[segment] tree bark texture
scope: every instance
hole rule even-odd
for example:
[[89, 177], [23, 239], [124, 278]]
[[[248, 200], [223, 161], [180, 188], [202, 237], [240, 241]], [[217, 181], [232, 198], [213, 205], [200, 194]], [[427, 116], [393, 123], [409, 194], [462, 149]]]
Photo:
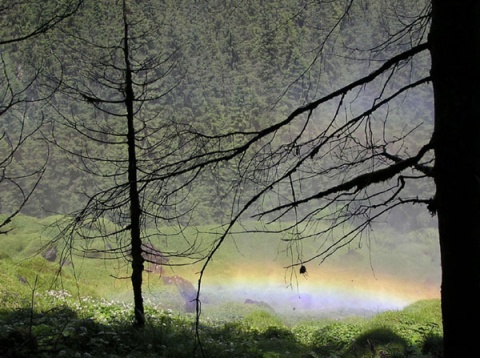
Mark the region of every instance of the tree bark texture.
[[462, 1], [432, 0], [432, 25], [429, 40], [432, 63], [432, 77], [435, 105], [435, 128], [434, 132], [436, 197], [435, 202], [438, 217], [442, 270], [442, 284], [441, 291], [444, 337], [444, 347], [445, 357], [466, 357], [473, 356], [479, 352], [478, 333], [474, 327], [480, 320], [480, 311], [477, 306], [480, 302], [480, 1]]

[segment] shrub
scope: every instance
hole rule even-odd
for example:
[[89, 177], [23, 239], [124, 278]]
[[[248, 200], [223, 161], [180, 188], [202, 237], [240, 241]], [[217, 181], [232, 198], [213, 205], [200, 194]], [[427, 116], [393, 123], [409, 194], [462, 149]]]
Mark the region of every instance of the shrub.
[[293, 340], [294, 336], [292, 332], [287, 327], [269, 326], [261, 335], [261, 337], [265, 339], [274, 339], [289, 340]]
[[244, 323], [249, 326], [261, 332], [265, 332], [272, 327], [278, 327], [282, 328], [285, 327], [281, 319], [274, 314], [263, 310], [256, 310], [247, 315], [244, 319]]
[[437, 358], [443, 358], [443, 337], [438, 335], [432, 334], [426, 337], [422, 347], [421, 350], [422, 354], [429, 355], [430, 357]]
[[322, 353], [339, 352], [343, 351], [349, 347], [360, 332], [360, 328], [358, 326], [346, 323], [337, 323], [330, 324], [316, 331], [312, 336], [312, 347]]
[[4, 357], [17, 357], [28, 356], [31, 354], [37, 352], [38, 346], [36, 338], [27, 330], [22, 330], [18, 329], [16, 330], [12, 330], [4, 335], [0, 333], [0, 355]]
[[409, 343], [392, 330], [386, 327], [379, 327], [367, 331], [359, 335], [349, 347], [348, 352], [355, 357], [371, 356], [378, 357], [402, 357], [407, 356], [407, 352], [409, 351]]

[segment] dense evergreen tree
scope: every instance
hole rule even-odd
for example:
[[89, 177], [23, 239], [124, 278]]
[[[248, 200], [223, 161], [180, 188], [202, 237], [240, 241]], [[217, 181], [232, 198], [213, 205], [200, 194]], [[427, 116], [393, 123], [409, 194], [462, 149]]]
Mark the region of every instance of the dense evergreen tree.
[[[19, 48], [30, 46], [34, 40], [76, 13], [83, 0], [66, 1], [57, 6], [29, 1], [21, 2], [6, 0], [0, 6], [0, 19], [1, 23], [0, 38], [0, 187], [2, 191], [2, 199], [0, 203], [0, 212], [6, 215], [5, 219], [0, 220], [0, 233], [5, 233], [2, 229], [16, 215], [23, 209], [36, 189], [44, 174], [49, 153], [44, 143], [36, 146], [32, 142], [43, 123], [43, 115], [35, 117], [29, 107], [48, 98], [56, 89], [51, 89], [44, 91], [39, 90], [38, 86], [43, 68], [30, 62], [25, 63], [17, 62], [14, 52], [19, 52]], [[39, 160], [32, 160], [27, 153], [34, 148], [39, 151]]]
[[[342, 16], [325, 38], [325, 45], [336, 31], [344, 33], [342, 47], [332, 46], [349, 61], [362, 53], [379, 64], [353, 81], [347, 77], [344, 86], [334, 91], [326, 90], [316, 99], [296, 108], [290, 115], [253, 135], [239, 150], [243, 156], [250, 148], [248, 143], [263, 141], [267, 150], [254, 154], [251, 160], [255, 165], [243, 168], [243, 178], [251, 177], [249, 170], [265, 178], [257, 193], [240, 208], [232, 223], [248, 212], [264, 219], [279, 221], [293, 214], [297, 223], [283, 230], [295, 252], [291, 264], [305, 273], [305, 265], [316, 259], [324, 260], [340, 248], [358, 241], [374, 220], [398, 206], [408, 204], [423, 204], [425, 209], [438, 216], [442, 266], [442, 303], [445, 357], [469, 356], [477, 351], [474, 330], [461, 329], [466, 318], [476, 321], [478, 314], [471, 312], [479, 298], [480, 269], [478, 259], [480, 255], [478, 219], [479, 215], [478, 166], [479, 155], [478, 124], [479, 29], [476, 23], [480, 7], [475, 1], [456, 3], [448, 1], [421, 2], [397, 2], [366, 11], [360, 2], [346, 1]], [[413, 121], [404, 119], [405, 129], [402, 134], [392, 119], [406, 112], [394, 110], [405, 105], [428, 108], [426, 84], [433, 82], [433, 98], [435, 105], [434, 130], [419, 143], [406, 145]], [[383, 38], [374, 34], [366, 51], [357, 50], [364, 44], [353, 36], [368, 36], [367, 28], [375, 28], [375, 18], [383, 19]], [[317, 253], [302, 252], [302, 242], [308, 239], [325, 237]], [[330, 240], [329, 235], [348, 220], [358, 226]], [[405, 188], [427, 182], [428, 189], [413, 196]], [[293, 122], [302, 123], [304, 131], [293, 131], [290, 141], [283, 133], [290, 132]], [[331, 121], [317, 127], [312, 123], [324, 113]], [[211, 258], [227, 236], [223, 236], [211, 252]], [[255, 204], [260, 202], [264, 209], [259, 215]], [[332, 224], [326, 229], [318, 223], [326, 221]], [[269, 200], [274, 193], [278, 200]], [[433, 180], [436, 192], [431, 190]], [[432, 62], [430, 70], [428, 53]]]
[[[323, 260], [341, 246], [356, 242], [377, 218], [407, 203], [427, 206], [430, 211], [438, 213], [443, 271], [442, 295], [447, 356], [454, 356], [457, 348], [471, 353], [474, 338], [462, 340], [461, 321], [477, 300], [478, 262], [476, 170], [476, 72], [478, 38], [475, 20], [479, 7], [473, 2], [455, 4], [445, 1], [281, 1], [275, 3], [262, 1], [200, 1], [126, 2], [135, 10], [130, 14], [139, 39], [152, 28], [157, 30], [155, 39], [143, 39], [134, 48], [137, 65], [148, 62], [148, 53], [165, 51], [172, 66], [166, 66], [161, 100], [142, 108], [149, 118], [171, 118], [183, 135], [172, 141], [179, 149], [163, 169], [150, 174], [148, 180], [167, 180], [169, 174], [196, 173], [197, 189], [178, 203], [180, 208], [196, 207], [187, 223], [221, 222], [230, 214], [234, 222], [246, 214], [298, 223], [283, 230], [289, 248], [297, 250], [291, 267], [302, 267], [316, 259]], [[115, 72], [103, 50], [121, 43], [114, 35], [121, 24], [114, 1], [89, 3], [67, 26], [52, 30], [32, 47], [58, 78], [99, 79], [103, 71], [86, 72], [93, 59]], [[102, 142], [88, 147], [88, 153], [111, 160], [89, 167], [110, 176], [128, 174], [110, 163], [124, 163], [123, 153], [108, 143], [107, 135], [125, 135], [126, 127], [119, 121], [105, 123], [111, 108], [99, 103], [99, 98], [111, 102], [117, 89], [98, 84], [75, 88], [65, 97], [56, 96], [52, 103], [67, 118], [66, 107], [86, 129], [104, 122]], [[80, 171], [78, 161], [72, 166], [64, 164], [65, 154], [52, 150], [52, 164], [36, 194], [38, 205], [25, 209], [42, 216], [41, 206], [51, 211], [66, 212], [85, 204], [80, 194], [72, 198], [71, 189], [81, 187], [92, 197], [91, 174]], [[25, 79], [36, 75], [25, 66], [28, 51], [20, 46], [1, 51], [9, 74], [27, 71]], [[71, 144], [71, 152], [86, 154], [84, 142], [71, 134], [72, 125], [53, 129], [57, 141]], [[302, 239], [325, 237], [321, 251], [313, 255], [302, 252]], [[348, 221], [358, 228], [332, 241], [329, 233]], [[154, 132], [146, 127], [141, 148], [154, 146]], [[13, 122], [13, 115], [4, 115], [1, 120]], [[459, 304], [459, 297], [468, 298], [469, 304]], [[317, 224], [321, 221], [331, 223], [329, 229]], [[203, 139], [190, 147], [192, 137]], [[3, 211], [14, 198], [1, 203]], [[43, 111], [45, 118], [53, 117], [55, 113]], [[435, 124], [432, 115], [433, 97], [435, 101]], [[211, 258], [223, 240], [211, 249]], [[110, 218], [121, 222], [125, 215]], [[39, 108], [28, 109], [39, 116]], [[431, 20], [433, 29], [427, 42]], [[459, 277], [466, 277], [467, 285]]]

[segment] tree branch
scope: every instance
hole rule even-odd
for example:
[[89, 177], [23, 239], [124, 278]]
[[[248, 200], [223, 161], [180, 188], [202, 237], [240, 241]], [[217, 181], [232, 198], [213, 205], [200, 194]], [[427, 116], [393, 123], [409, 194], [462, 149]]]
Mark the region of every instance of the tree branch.
[[23, 41], [37, 36], [48, 31], [62, 21], [76, 13], [82, 4], [84, 0], [78, 0], [78, 1], [71, 10], [66, 9], [62, 14], [53, 16], [42, 24], [36, 28], [32, 31], [24, 35], [4, 40], [0, 40], [0, 45], [10, 44]]
[[390, 179], [404, 170], [417, 164], [421, 159], [432, 147], [432, 143], [429, 143], [422, 147], [416, 156], [405, 159], [395, 163], [390, 166], [378, 170], [363, 174], [341, 184], [320, 192], [312, 196], [286, 204], [278, 206], [262, 213], [254, 215], [254, 217], [260, 217], [273, 212], [298, 206], [298, 205], [303, 204], [315, 199], [320, 199], [332, 194], [349, 191], [353, 189], [357, 192], [373, 184], [380, 183]]
[[[433, 177], [433, 167], [423, 164], [416, 164], [412, 166], [417, 170], [429, 177]], [[381, 155], [390, 160], [396, 163], [403, 161], [403, 159], [397, 156], [384, 151]]]

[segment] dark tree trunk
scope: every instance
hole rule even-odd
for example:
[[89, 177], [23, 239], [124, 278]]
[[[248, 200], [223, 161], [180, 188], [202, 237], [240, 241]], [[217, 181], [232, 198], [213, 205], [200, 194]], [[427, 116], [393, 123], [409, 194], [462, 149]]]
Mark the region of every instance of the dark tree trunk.
[[124, 46], [125, 74], [125, 103], [127, 111], [127, 126], [128, 160], [129, 164], [128, 169], [129, 194], [130, 204], [130, 220], [132, 271], [131, 278], [134, 297], [134, 305], [135, 325], [142, 328], [145, 324], [142, 288], [144, 265], [144, 259], [142, 255], [142, 243], [140, 226], [141, 208], [137, 180], [137, 163], [135, 141], [136, 134], [134, 124], [134, 97], [132, 72], [128, 42], [129, 41], [128, 24], [126, 16], [126, 5], [124, 0], [123, 5], [124, 27]]
[[432, 25], [430, 36], [430, 47], [432, 59], [432, 74], [435, 104], [435, 130], [434, 135], [435, 157], [436, 207], [438, 215], [442, 268], [442, 288], [441, 292], [444, 336], [444, 345], [445, 357], [469, 357], [479, 353], [478, 333], [474, 326], [480, 322], [480, 311], [477, 306], [480, 302], [480, 28], [480, 1], [459, 1], [433, 0]]

